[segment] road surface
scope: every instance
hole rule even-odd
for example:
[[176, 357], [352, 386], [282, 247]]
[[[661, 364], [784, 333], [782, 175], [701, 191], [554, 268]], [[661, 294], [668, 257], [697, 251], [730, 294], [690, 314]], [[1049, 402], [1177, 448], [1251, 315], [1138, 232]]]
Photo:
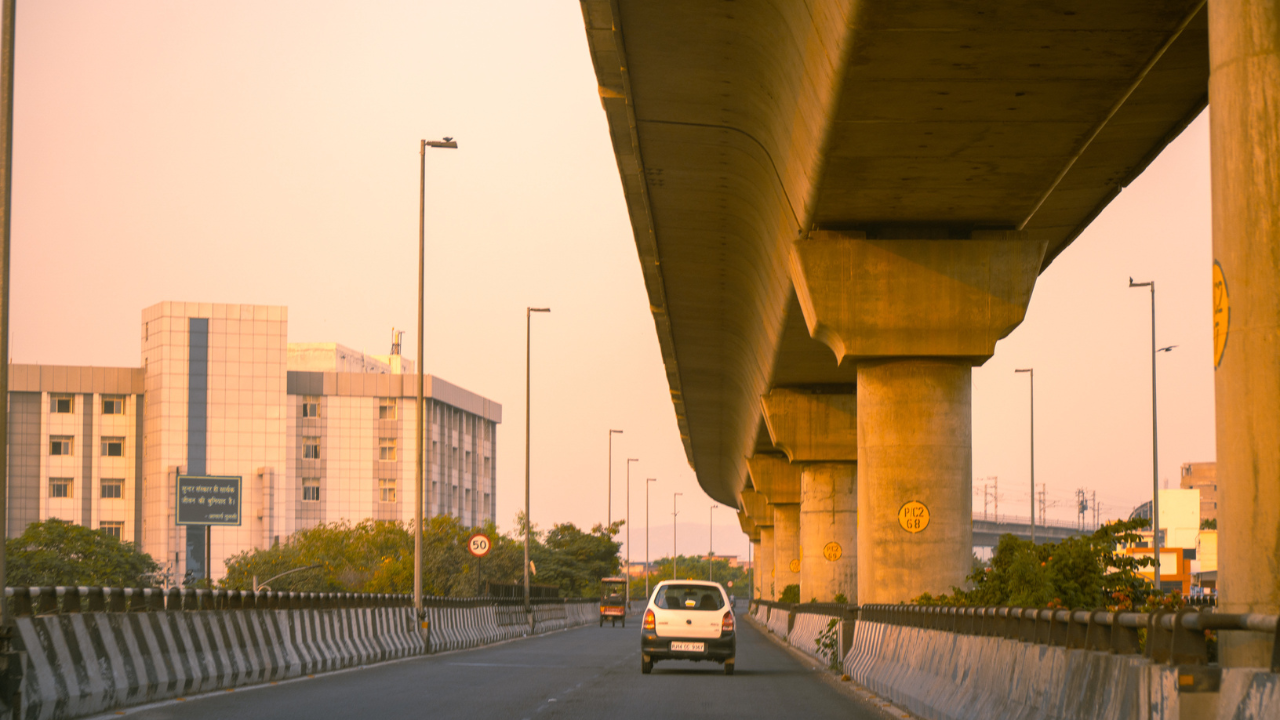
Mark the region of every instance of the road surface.
[[740, 618], [735, 676], [724, 676], [720, 664], [686, 661], [657, 663], [651, 676], [640, 673], [639, 616], [631, 617], [626, 629], [593, 625], [497, 645], [226, 692], [127, 710], [128, 717], [149, 720], [320, 718], [446, 718], [534, 720], [658, 720], [664, 718], [781, 718], [883, 720], [881, 711], [822, 678], [813, 661], [804, 663]]

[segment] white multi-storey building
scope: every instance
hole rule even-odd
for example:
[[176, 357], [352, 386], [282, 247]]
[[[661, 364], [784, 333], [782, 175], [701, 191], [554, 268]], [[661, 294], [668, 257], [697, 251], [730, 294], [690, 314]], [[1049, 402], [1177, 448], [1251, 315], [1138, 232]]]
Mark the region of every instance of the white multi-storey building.
[[[372, 357], [337, 344], [288, 344], [287, 307], [165, 302], [142, 311], [142, 368], [116, 368], [10, 365], [9, 535], [18, 536], [30, 522], [55, 517], [106, 531], [136, 543], [179, 577], [204, 575], [205, 528], [177, 526], [173, 515], [177, 474], [241, 477], [241, 525], [211, 529], [213, 577], [221, 576], [226, 558], [249, 549], [269, 547], [299, 530], [331, 521], [373, 519], [411, 521], [413, 514], [417, 377], [413, 363], [398, 354]], [[427, 456], [425, 517], [448, 514], [471, 526], [495, 518], [496, 427], [501, 421], [501, 405], [429, 375], [425, 377]]]

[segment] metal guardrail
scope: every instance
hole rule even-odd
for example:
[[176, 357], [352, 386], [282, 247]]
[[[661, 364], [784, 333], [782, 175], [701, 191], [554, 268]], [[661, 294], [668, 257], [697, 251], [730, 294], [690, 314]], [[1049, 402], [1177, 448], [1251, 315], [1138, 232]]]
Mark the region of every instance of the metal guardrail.
[[[1280, 633], [1276, 632], [1280, 615], [1223, 613], [1190, 607], [1174, 611], [1134, 612], [996, 607], [960, 607], [897, 605], [862, 605], [859, 620], [940, 630], [976, 636], [992, 636], [1041, 644], [1122, 654], [1143, 654], [1154, 662], [1175, 665], [1204, 664], [1208, 662], [1208, 649], [1204, 630], [1268, 632], [1274, 634], [1271, 671], [1280, 673]], [[1142, 629], [1147, 633], [1146, 642], [1139, 636]]]
[[[5, 597], [14, 616], [23, 616], [93, 612], [197, 611], [255, 609], [318, 609], [384, 607], [413, 607], [413, 597], [408, 594], [343, 593], [321, 593], [184, 589], [85, 587], [5, 587]], [[489, 606], [523, 606], [523, 599], [491, 598], [453, 598], [424, 596], [424, 606], [462, 608]], [[540, 598], [530, 601], [535, 606], [597, 602], [591, 599]]]

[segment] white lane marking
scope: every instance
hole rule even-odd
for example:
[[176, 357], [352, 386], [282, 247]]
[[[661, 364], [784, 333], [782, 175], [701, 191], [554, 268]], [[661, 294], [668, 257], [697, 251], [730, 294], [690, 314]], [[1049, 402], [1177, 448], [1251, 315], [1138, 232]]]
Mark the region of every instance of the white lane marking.
[[453, 666], [490, 667], [536, 668], [565, 668], [569, 666], [538, 664], [499, 663], [463, 662], [452, 662], [447, 664]]

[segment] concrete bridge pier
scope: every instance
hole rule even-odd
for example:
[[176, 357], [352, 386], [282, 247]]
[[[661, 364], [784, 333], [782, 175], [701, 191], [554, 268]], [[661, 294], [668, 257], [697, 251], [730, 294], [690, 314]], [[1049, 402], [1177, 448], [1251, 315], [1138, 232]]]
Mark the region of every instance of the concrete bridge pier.
[[966, 361], [906, 360], [858, 364], [858, 415], [860, 470], [858, 501], [864, 518], [858, 527], [858, 545], [862, 566], [859, 573], [859, 598], [862, 603], [891, 603], [909, 600], [926, 592], [937, 594], [963, 585], [972, 563], [972, 520], [971, 367]]
[[774, 600], [776, 596], [773, 587], [774, 527], [774, 512], [763, 495], [753, 490], [742, 490], [741, 495], [741, 508], [757, 529], [759, 534], [753, 541], [753, 583], [755, 583], [755, 597], [767, 600]]
[[971, 368], [992, 356], [997, 341], [1006, 336], [1023, 320], [1048, 241], [1017, 231], [914, 226], [876, 229], [874, 238], [861, 231], [814, 231], [794, 244], [790, 259], [791, 275], [810, 335], [832, 349], [838, 362], [856, 362], [858, 603], [905, 602], [925, 592], [939, 595], [963, 584], [971, 564]]
[[[1214, 330], [1217, 458], [1220, 489], [1220, 606], [1225, 613], [1280, 613], [1280, 442], [1280, 304], [1280, 3], [1276, 0], [1211, 0], [1209, 7], [1210, 75], [1209, 81], [1214, 273]], [[1271, 663], [1271, 639], [1268, 634], [1236, 632], [1220, 634], [1223, 665], [1265, 667]]]
[[753, 485], [758, 493], [766, 498], [773, 513], [774, 531], [772, 578], [774, 598], [780, 596], [786, 587], [800, 582], [800, 475], [799, 468], [791, 465], [783, 455], [758, 453], [749, 458], [747, 462]]
[[857, 445], [856, 398], [853, 393], [808, 392], [790, 389], [775, 389], [762, 398], [765, 422], [774, 446], [785, 452], [793, 467], [798, 467], [800, 478], [800, 601], [833, 602], [837, 595], [843, 595], [847, 602], [857, 602]]

